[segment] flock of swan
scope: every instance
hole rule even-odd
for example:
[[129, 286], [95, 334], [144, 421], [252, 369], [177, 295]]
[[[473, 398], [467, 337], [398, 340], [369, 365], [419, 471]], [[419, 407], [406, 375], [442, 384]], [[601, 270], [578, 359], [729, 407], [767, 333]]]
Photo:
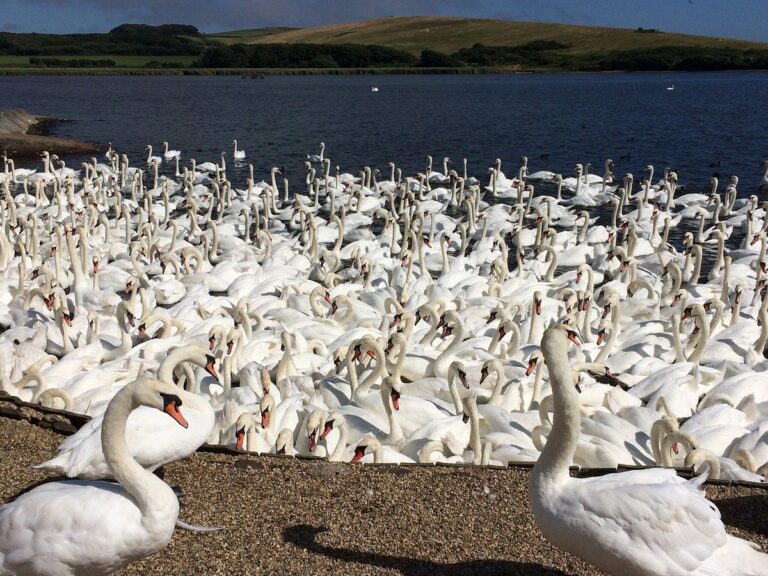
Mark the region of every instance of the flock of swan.
[[[311, 454], [337, 461], [497, 464], [535, 462], [529, 492], [537, 523], [548, 540], [613, 574], [768, 574], [767, 556], [725, 532], [717, 511], [697, 489], [705, 475], [685, 483], [672, 470], [655, 468], [585, 480], [570, 479], [567, 467], [686, 466], [715, 478], [763, 482], [768, 471], [768, 297], [768, 216], [757, 196], [741, 196], [734, 176], [722, 192], [716, 177], [708, 194], [684, 193], [673, 170], [655, 180], [652, 165], [636, 188], [632, 173], [616, 182], [609, 159], [601, 177], [580, 164], [571, 178], [544, 171], [529, 173], [526, 157], [514, 178], [506, 177], [497, 159], [484, 182], [451, 168], [449, 158], [409, 178], [392, 162], [385, 177], [367, 166], [354, 175], [334, 169], [324, 150], [308, 157], [298, 190], [290, 191], [284, 169], [272, 168], [268, 181], [256, 182], [252, 165], [243, 189], [228, 180], [226, 160], [181, 166], [181, 153], [164, 143], [162, 158], [149, 151], [145, 166], [131, 166], [127, 156], [109, 149], [105, 163], [94, 158], [76, 171], [44, 151], [41, 170], [17, 168], [8, 157], [1, 172], [0, 299], [0, 390], [25, 400], [90, 415], [89, 423], [62, 443], [55, 457], [38, 465], [81, 481], [44, 483], [0, 509], [0, 574], [105, 574], [166, 546], [179, 519], [176, 495], [150, 471], [191, 454], [205, 441], [260, 453]], [[605, 205], [611, 217], [594, 217]], [[246, 158], [234, 141], [235, 159]]]

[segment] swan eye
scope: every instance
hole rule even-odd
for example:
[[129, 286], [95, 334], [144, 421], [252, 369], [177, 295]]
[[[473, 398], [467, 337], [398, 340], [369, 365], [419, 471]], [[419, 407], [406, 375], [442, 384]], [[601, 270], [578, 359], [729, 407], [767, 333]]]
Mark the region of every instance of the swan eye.
[[163, 406], [166, 411], [170, 405], [174, 406], [176, 408], [182, 406], [182, 400], [176, 395], [172, 394], [160, 393], [160, 395], [163, 401]]

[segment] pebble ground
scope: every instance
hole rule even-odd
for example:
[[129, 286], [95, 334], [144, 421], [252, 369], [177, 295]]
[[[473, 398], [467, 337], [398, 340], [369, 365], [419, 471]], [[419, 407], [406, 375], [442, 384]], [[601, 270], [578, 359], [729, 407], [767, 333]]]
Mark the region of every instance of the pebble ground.
[[[220, 532], [199, 534], [177, 529], [168, 549], [118, 572], [123, 575], [247, 575], [254, 574], [318, 576], [341, 575], [469, 576], [480, 575], [594, 575], [602, 573], [548, 544], [535, 527], [526, 496], [528, 469], [521, 468], [502, 469], [434, 467], [407, 467], [337, 464], [322, 461], [198, 451], [194, 456], [164, 468], [164, 480], [183, 489], [181, 519], [192, 524], [226, 527]], [[51, 476], [30, 466], [51, 456], [64, 436], [29, 422], [0, 417], [0, 502], [5, 502], [24, 489]], [[716, 502], [731, 533], [750, 540], [768, 550], [768, 488], [707, 485], [707, 495]]]

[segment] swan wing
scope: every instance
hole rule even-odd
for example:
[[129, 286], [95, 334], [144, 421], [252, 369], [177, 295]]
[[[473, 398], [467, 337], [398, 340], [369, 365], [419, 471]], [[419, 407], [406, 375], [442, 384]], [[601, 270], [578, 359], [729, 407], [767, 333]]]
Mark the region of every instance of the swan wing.
[[697, 570], [706, 560], [727, 543], [728, 538], [716, 506], [707, 500], [699, 488], [705, 476], [686, 481], [676, 476], [672, 470], [650, 470], [627, 472], [569, 483], [563, 494], [563, 506], [570, 509], [566, 514], [571, 517], [568, 523], [575, 532], [596, 543], [599, 551], [597, 557], [587, 559], [604, 569], [628, 564], [641, 567], [647, 572], [682, 576], [702, 573]]

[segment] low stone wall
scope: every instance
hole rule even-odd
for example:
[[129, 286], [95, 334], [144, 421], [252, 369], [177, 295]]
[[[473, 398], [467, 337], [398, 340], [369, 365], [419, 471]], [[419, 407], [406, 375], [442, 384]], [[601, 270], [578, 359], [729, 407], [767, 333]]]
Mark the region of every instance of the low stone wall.
[[88, 154], [97, 152], [103, 148], [93, 143], [74, 139], [53, 137], [46, 134], [50, 127], [60, 120], [50, 117], [34, 115], [20, 108], [15, 108], [10, 110], [0, 111], [0, 149], [12, 156], [33, 156], [45, 151], [58, 154]]

